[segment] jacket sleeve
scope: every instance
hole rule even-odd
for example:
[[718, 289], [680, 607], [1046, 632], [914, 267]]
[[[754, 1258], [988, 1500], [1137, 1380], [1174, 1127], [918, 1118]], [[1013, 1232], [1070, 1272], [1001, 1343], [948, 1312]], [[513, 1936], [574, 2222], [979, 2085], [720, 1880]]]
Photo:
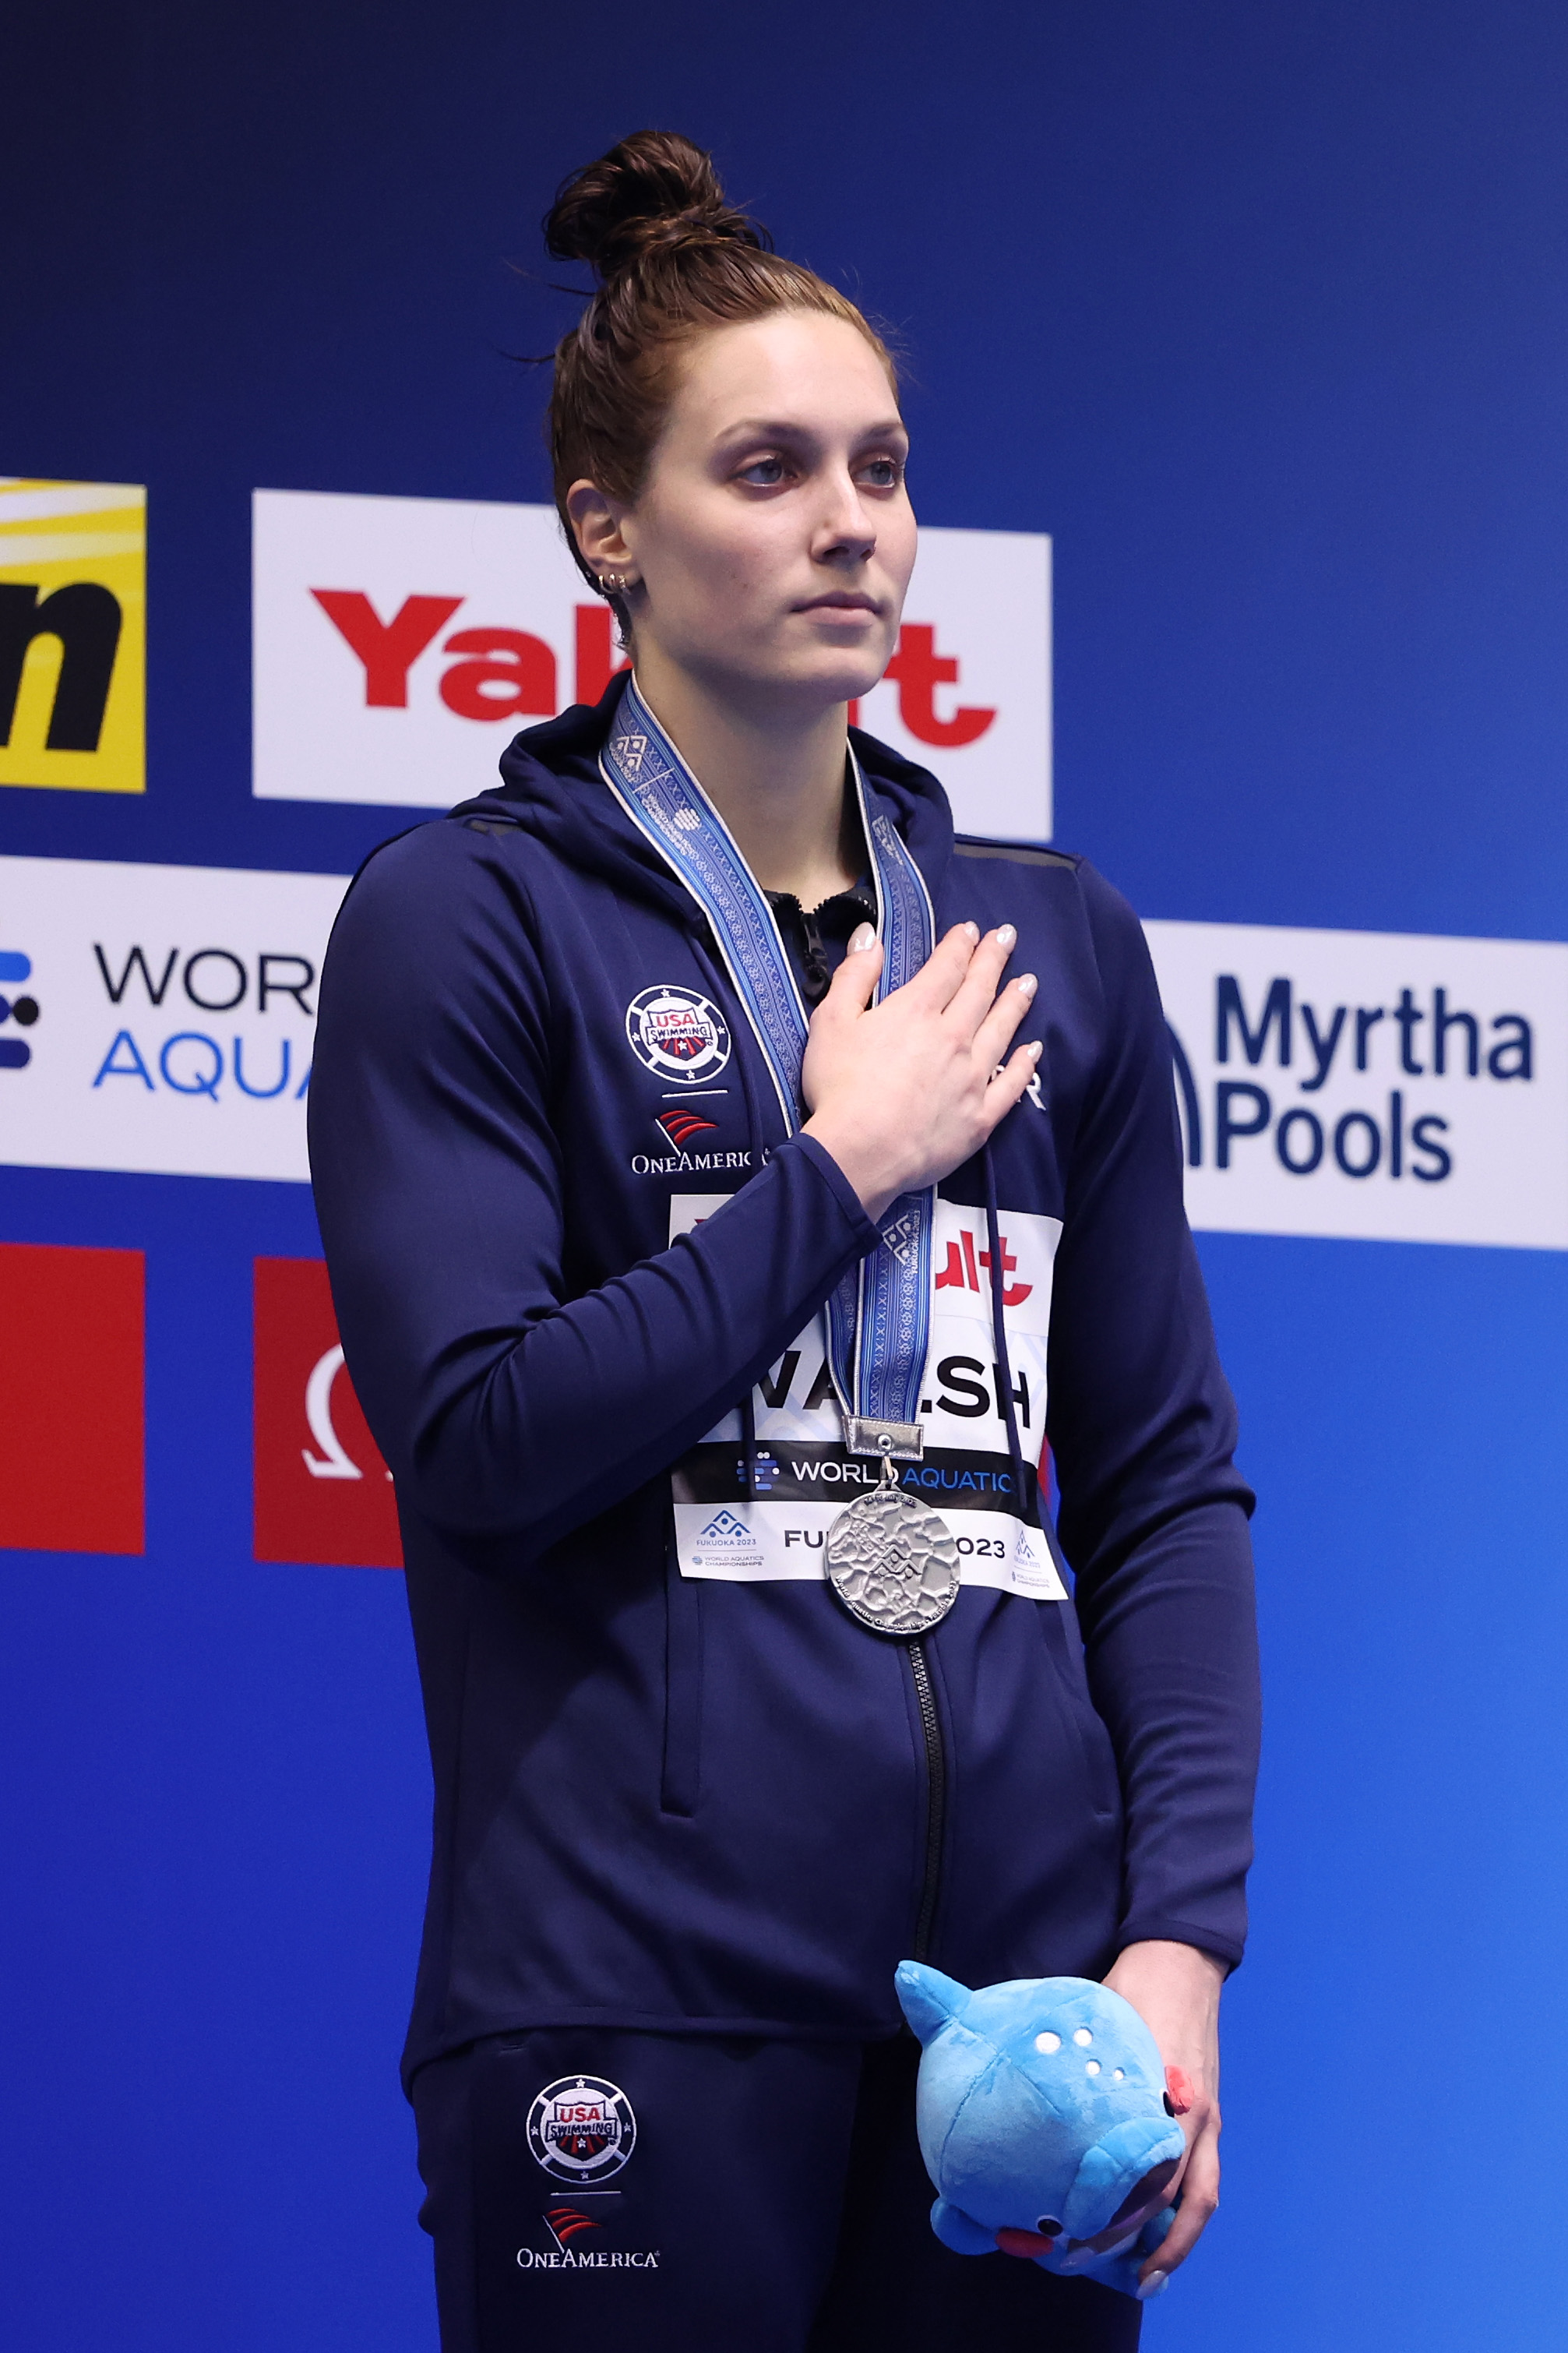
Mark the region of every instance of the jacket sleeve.
[[464, 828], [442, 821], [395, 839], [363, 869], [341, 910], [324, 965], [309, 1112], [312, 1180], [345, 1357], [364, 1412], [405, 1503], [437, 1525], [506, 1538], [509, 1562], [534, 1557], [675, 1461], [772, 1364], [877, 1235], [835, 1162], [810, 1139], [795, 1138], [699, 1229], [613, 1279], [574, 1293], [563, 1267], [563, 1170], [550, 1116], [549, 1005], [517, 860]]
[[1116, 1749], [1127, 1815], [1122, 1944], [1155, 1937], [1194, 1944], [1233, 1965], [1242, 1957], [1260, 1713], [1248, 1516], [1254, 1499], [1231, 1461], [1237, 1433], [1235, 1406], [1219, 1367], [1205, 1290], [1183, 1205], [1181, 1153], [1169, 1042], [1148, 949], [1131, 909], [1087, 867], [1080, 877], [1104, 1000], [1104, 1050], [1083, 1103], [1070, 1156], [1053, 1305], [1049, 1430], [1060, 1492], [1058, 1535], [1074, 1573], [1090, 1692]]

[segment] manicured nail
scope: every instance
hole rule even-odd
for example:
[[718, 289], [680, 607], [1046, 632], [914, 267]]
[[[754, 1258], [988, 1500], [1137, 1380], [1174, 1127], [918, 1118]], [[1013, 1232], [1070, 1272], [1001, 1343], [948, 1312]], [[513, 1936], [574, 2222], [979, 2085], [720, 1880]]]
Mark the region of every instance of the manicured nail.
[[877, 934], [873, 926], [868, 923], [864, 923], [856, 928], [847, 944], [847, 952], [853, 954], [868, 951], [876, 944]]
[[1016, 928], [1009, 923], [1000, 927], [996, 934], [998, 944], [1009, 951], [1016, 944], [1017, 935]]
[[977, 943], [980, 936], [978, 926], [973, 921], [966, 921], [962, 927], [963, 931], [972, 943]]
[[1038, 1060], [1043, 1052], [1043, 1041], [1036, 1040], [1027, 1044], [1026, 1050], [1034, 1060]]
[[1137, 2299], [1141, 2301], [1151, 2300], [1164, 2292], [1170, 2283], [1170, 2274], [1162, 2271], [1155, 2271], [1141, 2283], [1137, 2290]]
[[1021, 976], [1016, 984], [1017, 988], [1026, 1000], [1031, 999], [1037, 991], [1038, 985], [1037, 976], [1031, 973]]

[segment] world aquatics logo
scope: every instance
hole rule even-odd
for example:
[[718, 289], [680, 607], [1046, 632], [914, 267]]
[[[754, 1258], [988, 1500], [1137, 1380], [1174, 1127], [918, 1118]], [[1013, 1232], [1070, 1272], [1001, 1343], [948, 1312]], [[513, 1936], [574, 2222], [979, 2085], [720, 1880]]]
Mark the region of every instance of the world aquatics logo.
[[24, 984], [31, 978], [32, 967], [29, 956], [16, 950], [0, 950], [0, 1070], [26, 1068], [31, 1060], [31, 1048], [26, 1039], [11, 1034], [12, 1024], [22, 1029], [30, 1029], [39, 1018], [40, 1007], [30, 993], [12, 994], [17, 983]]

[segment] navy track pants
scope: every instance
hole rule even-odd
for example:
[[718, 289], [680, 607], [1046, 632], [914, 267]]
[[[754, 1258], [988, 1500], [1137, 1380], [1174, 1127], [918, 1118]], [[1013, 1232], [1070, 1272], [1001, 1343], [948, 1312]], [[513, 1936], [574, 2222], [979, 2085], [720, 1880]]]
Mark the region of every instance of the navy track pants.
[[555, 2353], [563, 2344], [614, 2344], [651, 2353], [952, 2353], [989, 2341], [1036, 2353], [1134, 2353], [1142, 2314], [1135, 2301], [1090, 2282], [1060, 2280], [1006, 2255], [963, 2258], [942, 2247], [929, 2227], [932, 2192], [914, 2137], [914, 2086], [919, 2051], [911, 2038], [868, 2044], [718, 2039], [574, 2026], [489, 2039], [426, 2065], [414, 2081], [420, 2167], [428, 2191], [420, 2219], [434, 2239], [443, 2353]]

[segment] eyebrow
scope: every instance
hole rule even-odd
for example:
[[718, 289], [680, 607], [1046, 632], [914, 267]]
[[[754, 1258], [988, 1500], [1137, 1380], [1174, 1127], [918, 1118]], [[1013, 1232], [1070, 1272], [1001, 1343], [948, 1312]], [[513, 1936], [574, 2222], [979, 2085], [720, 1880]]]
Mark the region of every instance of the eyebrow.
[[[814, 428], [801, 421], [765, 417], [743, 419], [722, 430], [718, 438], [726, 441], [737, 438], [818, 438]], [[896, 416], [879, 420], [863, 429], [857, 438], [865, 439], [907, 434], [908, 429], [901, 417]]]

